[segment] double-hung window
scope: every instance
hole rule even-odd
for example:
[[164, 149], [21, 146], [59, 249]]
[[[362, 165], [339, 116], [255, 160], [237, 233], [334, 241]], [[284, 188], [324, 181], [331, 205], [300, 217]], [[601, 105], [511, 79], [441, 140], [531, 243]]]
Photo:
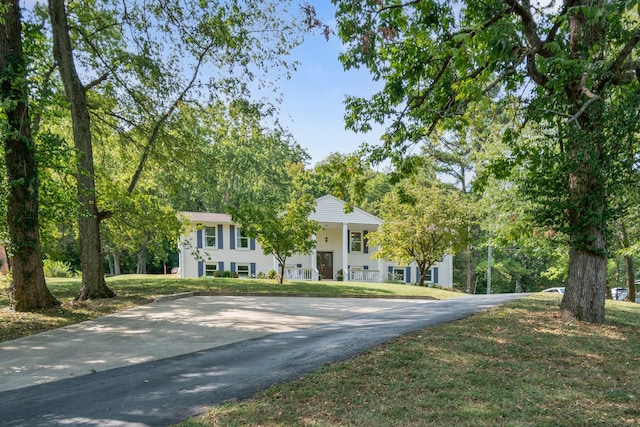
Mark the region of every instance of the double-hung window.
[[433, 280], [432, 270], [431, 268], [426, 272], [425, 277], [425, 282], [432, 282]]
[[216, 227], [214, 226], [208, 226], [204, 228], [204, 233], [205, 247], [217, 247], [217, 240], [216, 232], [217, 234]]
[[237, 236], [236, 241], [236, 248], [239, 249], [248, 249], [249, 247], [249, 237], [247, 237], [242, 228], [238, 228], [236, 232]]
[[237, 273], [238, 277], [249, 277], [250, 275], [250, 266], [247, 264], [238, 264], [236, 268], [237, 268]]
[[393, 271], [393, 280], [396, 281], [400, 281], [404, 282], [405, 274], [405, 269], [403, 268], [394, 268]]
[[353, 252], [362, 252], [362, 232], [356, 231], [351, 231], [350, 234], [350, 251]]
[[218, 270], [218, 268], [217, 264], [206, 264], [205, 267], [205, 277], [215, 277]]

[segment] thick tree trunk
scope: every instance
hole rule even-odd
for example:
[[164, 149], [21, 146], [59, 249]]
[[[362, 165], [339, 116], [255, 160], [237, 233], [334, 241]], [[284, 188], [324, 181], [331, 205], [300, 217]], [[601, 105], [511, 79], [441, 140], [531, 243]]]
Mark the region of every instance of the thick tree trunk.
[[66, 95], [71, 107], [74, 143], [78, 154], [77, 185], [78, 197], [82, 210], [79, 221], [81, 254], [82, 286], [75, 300], [106, 298], [115, 296], [114, 292], [106, 286], [102, 264], [99, 218], [96, 202], [92, 145], [90, 129], [90, 118], [86, 100], [86, 94], [75, 68], [65, 8], [63, 0], [49, 0], [49, 12], [52, 25], [54, 54], [64, 86]]
[[0, 19], [0, 92], [1, 100], [7, 120], [7, 128], [2, 130], [9, 193], [7, 203], [7, 218], [12, 258], [12, 279], [9, 291], [11, 303], [16, 311], [27, 311], [58, 306], [59, 302], [50, 292], [46, 286], [43, 269], [40, 243], [38, 206], [39, 202], [37, 164], [35, 158], [35, 145], [31, 136], [30, 119], [27, 100], [28, 96], [21, 36], [21, 20], [18, 0], [3, 0], [2, 5], [4, 12]]
[[[567, 128], [567, 153], [569, 160], [568, 184], [569, 204], [567, 210], [570, 229], [570, 253], [567, 286], [560, 306], [562, 317], [566, 319], [576, 319], [594, 323], [604, 322], [605, 306], [607, 261], [606, 256], [606, 227], [607, 193], [603, 171], [603, 158], [602, 141], [607, 137], [600, 132], [601, 113], [603, 100], [598, 94], [591, 93], [586, 85], [588, 79], [583, 76], [576, 76], [565, 88], [567, 98], [572, 104], [572, 119]], [[576, 7], [570, 14], [569, 22], [571, 55], [575, 58], [583, 58], [595, 49], [604, 39], [603, 23], [588, 18], [583, 9]], [[593, 5], [593, 0], [584, 0], [585, 5]]]
[[600, 323], [604, 321], [604, 312], [606, 289], [606, 267], [607, 261], [606, 257], [584, 250], [570, 249], [569, 273], [567, 286], [561, 304], [561, 316], [567, 320], [577, 319], [593, 323]]

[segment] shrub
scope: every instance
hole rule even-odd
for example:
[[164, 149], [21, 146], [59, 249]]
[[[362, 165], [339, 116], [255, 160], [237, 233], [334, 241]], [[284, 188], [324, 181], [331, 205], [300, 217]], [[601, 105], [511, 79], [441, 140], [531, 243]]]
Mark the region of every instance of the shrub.
[[257, 276], [258, 279], [263, 279], [267, 278], [267, 275], [263, 272], [259, 272]]
[[231, 271], [226, 270], [221, 273], [221, 277], [226, 278], [231, 278], [232, 276], [232, 275]]
[[268, 279], [276, 279], [278, 274], [275, 270], [271, 269], [268, 273]]
[[43, 265], [44, 273], [45, 277], [58, 278], [72, 278], [78, 276], [72, 269], [70, 263], [62, 261], [47, 259], [43, 260]]

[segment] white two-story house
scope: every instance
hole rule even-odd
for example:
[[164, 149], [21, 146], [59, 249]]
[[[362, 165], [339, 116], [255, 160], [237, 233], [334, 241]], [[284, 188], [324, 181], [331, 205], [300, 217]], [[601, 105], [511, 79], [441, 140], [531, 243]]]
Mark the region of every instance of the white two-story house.
[[[285, 268], [285, 279], [300, 280], [336, 280], [341, 272], [344, 281], [359, 281], [374, 282], [395, 281], [409, 284], [417, 282], [419, 278], [417, 266], [413, 263], [409, 265], [398, 265], [390, 261], [372, 258], [378, 248], [368, 244], [367, 234], [375, 231], [383, 220], [356, 207], [349, 214], [344, 211], [345, 203], [330, 194], [317, 199], [315, 211], [309, 216], [320, 224], [321, 228], [315, 236], [316, 246], [311, 254], [295, 254], [287, 260]], [[272, 255], [263, 253], [262, 249], [256, 241], [244, 235], [241, 227], [234, 223], [229, 215], [217, 213], [181, 212], [190, 222], [190, 232], [180, 239], [180, 253], [179, 260], [181, 277], [214, 277], [224, 272], [236, 273], [240, 277], [257, 277], [268, 274], [270, 270], [279, 271], [277, 262]], [[426, 282], [444, 287], [453, 287], [452, 257], [448, 255], [429, 270]]]

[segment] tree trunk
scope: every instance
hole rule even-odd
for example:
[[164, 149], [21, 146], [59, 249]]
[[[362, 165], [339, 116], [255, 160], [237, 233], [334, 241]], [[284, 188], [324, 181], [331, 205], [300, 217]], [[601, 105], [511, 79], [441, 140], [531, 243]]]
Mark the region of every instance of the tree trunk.
[[418, 264], [419, 276], [420, 276], [419, 279], [418, 285], [423, 287], [424, 286], [427, 269], [425, 265], [426, 264]]
[[567, 287], [560, 306], [562, 317], [567, 320], [577, 319], [593, 323], [600, 323], [604, 321], [604, 316], [607, 258], [585, 250], [570, 249], [569, 272]]
[[114, 273], [113, 271], [114, 276], [118, 276], [121, 275], [120, 257], [121, 255], [119, 251], [120, 250], [115, 250], [113, 253]]
[[7, 203], [7, 219], [12, 259], [12, 280], [10, 286], [10, 302], [16, 311], [26, 311], [59, 306], [59, 302], [50, 292], [46, 286], [43, 269], [39, 230], [39, 187], [37, 165], [35, 157], [35, 145], [32, 139], [29, 120], [28, 96], [21, 36], [21, 20], [18, 0], [3, 0], [2, 5], [4, 12], [0, 19], [0, 86], [1, 100], [7, 121], [7, 126], [2, 132], [4, 147], [6, 170], [9, 191]]
[[277, 259], [280, 263], [280, 274], [278, 280], [279, 280], [278, 284], [283, 284], [284, 273], [285, 271], [285, 266], [286, 258], [281, 260]]
[[139, 274], [146, 274], [147, 272], [146, 268], [147, 254], [147, 247], [146, 242], [145, 242], [138, 253], [138, 257], [136, 273]]
[[65, 9], [64, 0], [49, 0], [49, 11], [52, 27], [54, 57], [57, 63], [71, 110], [74, 144], [78, 153], [77, 182], [78, 197], [82, 210], [79, 221], [81, 257], [82, 286], [75, 300], [107, 298], [115, 296], [114, 292], [106, 286], [102, 264], [99, 218], [96, 202], [92, 145], [90, 129], [90, 118], [86, 100], [85, 90], [76, 71], [74, 61]]
[[[634, 268], [633, 257], [630, 255], [625, 255], [626, 279], [627, 288], [628, 290], [626, 300], [631, 302], [635, 302], [636, 295], [635, 288], [635, 283]], [[630, 242], [625, 224], [621, 221], [620, 223], [622, 239], [622, 246], [626, 249], [630, 247]]]
[[[567, 128], [567, 154], [569, 161], [568, 183], [569, 205], [567, 209], [570, 229], [570, 250], [568, 279], [565, 293], [560, 306], [562, 318], [575, 319], [595, 323], [604, 322], [605, 306], [607, 261], [606, 256], [606, 197], [607, 193], [603, 171], [603, 158], [602, 141], [607, 137], [600, 132], [601, 112], [603, 102], [599, 95], [588, 92], [585, 76], [577, 76], [565, 86], [565, 92], [572, 105], [572, 119]], [[571, 11], [569, 19], [570, 38], [569, 43], [572, 57], [581, 58], [598, 48], [604, 37], [603, 23], [588, 18], [583, 9], [576, 7]], [[583, 3], [593, 4], [592, 0]]]
[[[473, 271], [472, 266], [473, 248], [470, 243], [467, 247], [467, 251], [466, 272], [466, 293], [471, 295], [472, 291], [472, 277]], [[469, 229], [470, 231], [470, 226]]]

